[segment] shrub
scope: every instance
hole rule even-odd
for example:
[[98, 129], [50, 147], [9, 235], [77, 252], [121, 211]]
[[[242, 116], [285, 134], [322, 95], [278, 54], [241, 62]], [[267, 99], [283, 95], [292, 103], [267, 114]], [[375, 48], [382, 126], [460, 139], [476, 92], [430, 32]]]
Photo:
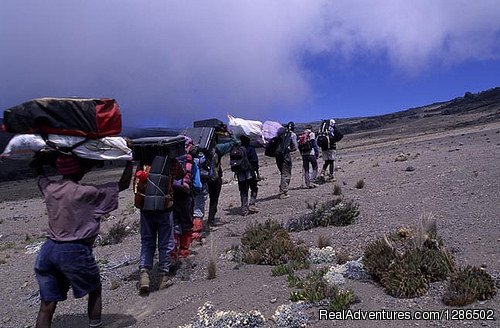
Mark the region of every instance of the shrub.
[[366, 268], [374, 277], [378, 279], [382, 279], [391, 263], [395, 260], [396, 256], [396, 252], [394, 247], [387, 237], [385, 237], [377, 240], [366, 247], [363, 259], [363, 264]]
[[304, 301], [311, 303], [318, 303], [326, 301], [331, 311], [336, 311], [344, 309], [357, 300], [353, 292], [349, 290], [340, 290], [335, 286], [328, 284], [323, 277], [328, 270], [327, 268], [316, 271], [312, 271], [305, 279], [296, 278], [298, 277], [289, 278], [289, 284], [292, 279], [294, 286], [301, 289], [298, 291], [293, 291], [290, 296], [290, 300], [293, 302]]
[[462, 306], [470, 304], [476, 300], [486, 300], [492, 298], [496, 293], [496, 287], [495, 280], [485, 271], [483, 269], [471, 266], [467, 266], [466, 268], [461, 268], [455, 271], [451, 276], [448, 288], [443, 297], [443, 301], [446, 305], [453, 306]]
[[243, 262], [251, 264], [280, 265], [295, 261], [298, 262], [304, 262], [307, 256], [308, 250], [302, 246], [298, 246], [293, 242], [288, 233], [277, 221], [269, 219], [264, 223], [258, 223], [250, 224], [246, 229], [241, 240], [243, 257]]
[[366, 248], [363, 260], [363, 264], [372, 275], [380, 281], [387, 293], [393, 296], [409, 298], [420, 296], [426, 293], [428, 288], [428, 283], [445, 280], [454, 270], [455, 265], [451, 254], [444, 248], [442, 239], [437, 236], [436, 223], [432, 216], [422, 217], [415, 234], [408, 228], [401, 228], [396, 232], [375, 241]]
[[296, 270], [304, 269], [308, 269], [309, 267], [309, 262], [305, 261], [300, 262], [294, 261], [289, 263], [280, 265], [273, 267], [272, 272], [272, 276], [276, 276], [289, 275], [293, 274]]
[[306, 214], [298, 218], [293, 218], [287, 221], [286, 226], [289, 231], [298, 231], [307, 230], [316, 227], [321, 226], [325, 227], [329, 225], [340, 226], [348, 225], [353, 223], [359, 214], [359, 205], [351, 200], [345, 201], [341, 198], [335, 198], [337, 199], [330, 200], [320, 205], [316, 205], [311, 213]]
[[383, 276], [380, 283], [384, 286], [387, 293], [395, 297], [406, 298], [411, 298], [421, 296], [427, 293], [428, 287], [427, 280], [420, 270], [420, 264], [418, 261], [414, 261], [415, 257], [407, 256], [391, 264], [387, 272]]
[[365, 183], [364, 179], [361, 179], [357, 181], [355, 185], [355, 188], [360, 189], [364, 188], [365, 184]]

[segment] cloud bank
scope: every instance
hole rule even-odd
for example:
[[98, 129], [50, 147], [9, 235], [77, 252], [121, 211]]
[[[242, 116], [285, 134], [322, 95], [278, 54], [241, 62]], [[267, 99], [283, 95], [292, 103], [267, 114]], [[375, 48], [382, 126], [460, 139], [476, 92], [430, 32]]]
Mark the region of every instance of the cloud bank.
[[313, 76], [303, 64], [304, 58], [325, 57], [331, 64], [323, 69], [331, 71], [331, 78], [335, 79], [335, 65], [354, 65], [357, 61], [367, 59], [388, 63], [393, 70], [409, 76], [424, 74], [430, 65], [450, 67], [465, 61], [498, 60], [500, 56], [500, 1], [431, 0], [411, 1], [386, 0], [330, 1], [268, 1], [259, 0], [247, 1], [134, 1], [126, 0], [104, 1], [33, 1], [3, 0], [0, 4], [0, 72], [0, 105], [8, 107], [31, 98], [42, 96], [106, 96], [116, 98], [122, 106], [125, 124], [183, 126], [195, 119], [223, 116], [227, 113], [242, 117], [278, 120], [283, 115], [313, 104], [315, 95]]

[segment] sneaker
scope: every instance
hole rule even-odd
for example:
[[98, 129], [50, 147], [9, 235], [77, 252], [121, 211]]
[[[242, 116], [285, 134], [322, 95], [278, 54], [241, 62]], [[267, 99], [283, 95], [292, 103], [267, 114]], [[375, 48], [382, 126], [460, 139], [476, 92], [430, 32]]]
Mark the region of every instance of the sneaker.
[[164, 274], [160, 274], [158, 278], [158, 288], [159, 290], [168, 288], [169, 287], [173, 285], [173, 282], [169, 275]]
[[317, 187], [319, 186], [315, 183], [309, 183], [311, 184], [307, 187], [310, 189], [312, 189]]
[[141, 269], [140, 272], [139, 289], [141, 293], [145, 293], [149, 292], [150, 284], [149, 270], [145, 269]]
[[284, 193], [280, 194], [279, 198], [282, 199], [286, 199], [290, 197], [291, 196], [287, 193]]
[[254, 205], [249, 205], [248, 210], [250, 214], [258, 213], [259, 211], [259, 209]]

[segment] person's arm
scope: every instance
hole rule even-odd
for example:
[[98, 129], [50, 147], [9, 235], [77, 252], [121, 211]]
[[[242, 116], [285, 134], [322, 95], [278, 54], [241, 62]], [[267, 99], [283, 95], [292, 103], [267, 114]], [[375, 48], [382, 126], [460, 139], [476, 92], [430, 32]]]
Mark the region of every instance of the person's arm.
[[317, 144], [316, 139], [311, 139], [312, 149], [313, 147], [315, 157], [318, 158], [319, 158], [319, 148]]
[[230, 137], [231, 138], [229, 142], [221, 144], [216, 144], [215, 147], [216, 151], [220, 157], [221, 157], [230, 152], [234, 146], [239, 145], [240, 143], [240, 141], [234, 137], [235, 136], [231, 134]]
[[120, 179], [118, 183], [119, 189], [120, 192], [125, 190], [129, 188], [131, 182], [132, 176], [133, 166], [133, 162], [131, 161], [127, 161], [124, 170]]
[[290, 152], [293, 152], [297, 150], [298, 148], [297, 135], [293, 132], [291, 132], [291, 139], [290, 148]]
[[259, 164], [258, 157], [256, 151], [254, 147], [250, 147], [248, 158], [253, 170], [256, 171], [260, 170], [259, 169]]

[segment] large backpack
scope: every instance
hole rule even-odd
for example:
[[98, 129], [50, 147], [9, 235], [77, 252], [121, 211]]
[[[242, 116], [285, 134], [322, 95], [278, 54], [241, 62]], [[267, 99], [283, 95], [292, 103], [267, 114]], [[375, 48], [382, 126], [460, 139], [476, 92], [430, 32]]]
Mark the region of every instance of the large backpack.
[[284, 156], [287, 151], [291, 141], [291, 135], [290, 131], [283, 129], [277, 136], [271, 139], [266, 147], [265, 151], [265, 155], [271, 157], [279, 157]]
[[298, 148], [301, 153], [307, 153], [311, 151], [312, 149], [312, 142], [310, 138], [310, 134], [309, 132], [305, 132], [299, 136], [298, 144]]
[[231, 170], [234, 172], [241, 172], [249, 170], [251, 169], [250, 163], [248, 159], [247, 152], [246, 148], [243, 146], [234, 146], [230, 153], [230, 162]]
[[343, 134], [335, 127], [332, 132], [330, 128], [330, 120], [323, 120], [320, 125], [320, 129], [316, 138], [317, 144], [323, 151], [328, 150], [336, 149], [335, 143], [343, 139]]
[[145, 177], [144, 179], [139, 179], [137, 173], [134, 179], [134, 205], [138, 208], [144, 211], [157, 212], [164, 212], [171, 208], [173, 204], [172, 191], [171, 193], [172, 183], [172, 178], [170, 168], [172, 164], [172, 160], [167, 156], [156, 156], [151, 165], [143, 165], [139, 171], [144, 171]]

